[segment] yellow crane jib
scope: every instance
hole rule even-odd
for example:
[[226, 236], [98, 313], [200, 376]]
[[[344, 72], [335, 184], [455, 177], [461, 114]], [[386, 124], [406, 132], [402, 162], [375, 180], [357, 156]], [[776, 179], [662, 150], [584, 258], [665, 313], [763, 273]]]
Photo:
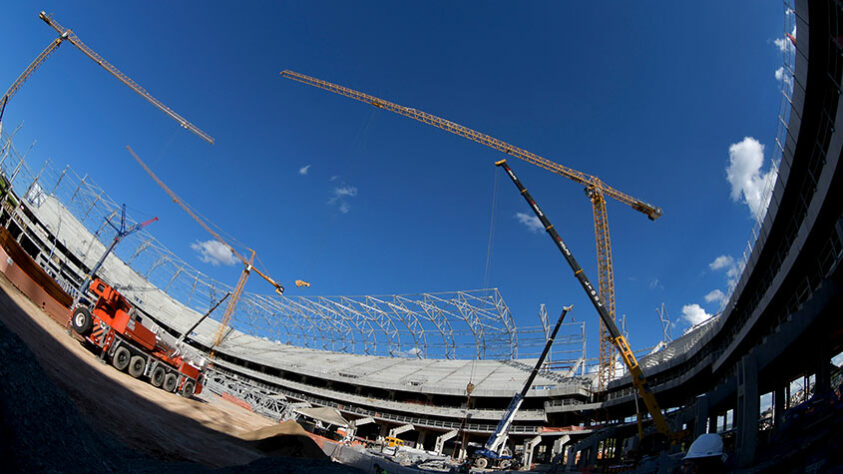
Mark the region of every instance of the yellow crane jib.
[[[42, 10], [38, 16], [48, 25], [58, 32], [61, 36], [48, 46], [24, 72], [11, 89], [13, 93], [40, 64], [45, 60], [47, 56], [55, 50], [61, 42], [67, 40], [92, 60], [142, 97], [176, 121], [182, 126], [209, 143], [214, 145], [214, 139], [209, 135], [191, 123], [154, 97], [142, 87], [115, 67], [86, 45], [69, 29], [64, 27]], [[4, 96], [4, 105], [8, 98]]]
[[[285, 70], [280, 73], [283, 77], [363, 102], [427, 124], [487, 146], [565, 177], [584, 186], [592, 205], [597, 253], [599, 291], [613, 320], [615, 313], [614, 278], [610, 238], [605, 196], [615, 199], [646, 215], [653, 221], [662, 215], [661, 209], [604, 184], [599, 178], [554, 162], [536, 154], [493, 137], [440, 117], [412, 108], [396, 104], [377, 97], [336, 84], [289, 70]], [[605, 327], [601, 329], [600, 366], [598, 390], [602, 391], [610, 376], [614, 359], [612, 344]]]

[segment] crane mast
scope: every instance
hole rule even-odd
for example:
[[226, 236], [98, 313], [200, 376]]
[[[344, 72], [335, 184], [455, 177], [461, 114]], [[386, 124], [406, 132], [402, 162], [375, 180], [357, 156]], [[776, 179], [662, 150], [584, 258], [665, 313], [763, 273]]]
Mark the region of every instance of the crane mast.
[[594, 288], [568, 247], [527, 190], [508, 165], [504, 159], [494, 163], [503, 168], [529, 205], [570, 266], [574, 274], [597, 311], [600, 318], [609, 333], [611, 343], [615, 345], [630, 373], [633, 386], [637, 389], [649, 412], [652, 417], [657, 430], [666, 436], [670, 436], [670, 429], [652, 392], [641, 368], [626, 338], [619, 330], [600, 295]]
[[[280, 73], [283, 77], [363, 102], [378, 108], [387, 110], [460, 136], [523, 160], [569, 179], [584, 186], [592, 205], [597, 255], [599, 290], [612, 320], [615, 320], [615, 297], [613, 263], [606, 205], [606, 196], [619, 201], [644, 214], [651, 220], [657, 219], [663, 214], [661, 209], [609, 186], [596, 177], [554, 162], [541, 156], [493, 137], [440, 117], [412, 108], [400, 105], [353, 89], [289, 70], [285, 70]], [[614, 346], [605, 327], [601, 325], [600, 368], [598, 379], [598, 390], [603, 390], [611, 377], [614, 357], [613, 350]]]

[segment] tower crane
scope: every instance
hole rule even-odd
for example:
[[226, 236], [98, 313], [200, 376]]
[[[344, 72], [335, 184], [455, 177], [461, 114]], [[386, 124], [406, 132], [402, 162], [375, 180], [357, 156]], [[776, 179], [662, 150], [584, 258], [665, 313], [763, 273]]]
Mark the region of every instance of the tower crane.
[[[585, 192], [592, 204], [596, 242], [599, 291], [611, 319], [615, 321], [615, 298], [613, 265], [606, 205], [606, 196], [619, 201], [646, 215], [651, 220], [656, 220], [663, 214], [661, 209], [631, 196], [607, 185], [597, 177], [570, 168], [498, 139], [434, 115], [412, 108], [400, 105], [339, 85], [289, 70], [285, 70], [280, 73], [283, 77], [354, 99], [390, 111], [463, 137], [518, 158], [567, 178], [585, 187]], [[614, 364], [614, 346], [605, 324], [601, 324], [600, 357], [599, 361], [598, 390], [602, 391], [611, 378]]]
[[21, 74], [3, 96], [0, 105], [0, 130], [2, 130], [2, 115], [9, 100], [20, 88], [23, 84], [34, 72], [64, 41], [68, 41], [75, 46], [84, 54], [142, 97], [176, 121], [183, 127], [197, 135], [204, 140], [213, 145], [214, 139], [147, 92], [143, 87], [124, 74], [81, 41], [71, 30], [64, 27], [43, 11], [38, 16], [61, 35], [50, 43]]
[[250, 256], [248, 260], [226, 241], [201, 218], [152, 171], [128, 145], [126, 148], [133, 157], [150, 176], [170, 197], [177, 204], [186, 212], [204, 229], [209, 233], [243, 263], [244, 268], [237, 283], [221, 320], [219, 329], [210, 350], [213, 355], [213, 349], [221, 343], [225, 336], [225, 332], [240, 298], [249, 275], [253, 271], [273, 286], [277, 295], [283, 295], [284, 287], [268, 276], [253, 266], [255, 255], [255, 251], [249, 248]]

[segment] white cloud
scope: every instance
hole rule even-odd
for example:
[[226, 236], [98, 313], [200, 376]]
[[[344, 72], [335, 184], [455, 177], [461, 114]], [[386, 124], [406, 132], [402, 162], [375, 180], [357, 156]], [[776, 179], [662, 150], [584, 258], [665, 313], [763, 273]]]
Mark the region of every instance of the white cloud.
[[716, 289], [706, 294], [704, 298], [707, 303], [716, 302], [722, 302], [726, 297], [725, 293], [719, 289]]
[[515, 214], [515, 218], [522, 224], [526, 226], [529, 231], [535, 233], [541, 232], [544, 228], [540, 220], [535, 216], [531, 216], [525, 213], [519, 212]]
[[221, 265], [233, 265], [239, 261], [228, 247], [221, 243], [215, 240], [209, 240], [207, 241], [198, 241], [191, 244], [191, 248], [199, 253], [200, 260], [215, 266]]
[[731, 145], [729, 149], [730, 163], [727, 169], [727, 179], [731, 185], [731, 199], [737, 202], [742, 196], [742, 201], [748, 205], [752, 215], [756, 220], [760, 220], [766, 211], [770, 199], [777, 174], [776, 168], [772, 167], [766, 172], [762, 174], [763, 156], [764, 146], [752, 137], [745, 137], [742, 141]]
[[307, 175], [309, 170], [311, 166], [312, 165], [308, 164], [300, 168], [298, 172], [299, 172], [300, 175]]
[[[350, 210], [351, 206], [347, 200], [358, 195], [358, 190], [355, 186], [351, 186], [343, 182], [338, 186], [333, 189], [332, 196], [327, 203], [329, 205], [336, 205], [338, 210], [343, 214], [347, 214]], [[335, 176], [330, 179], [330, 181], [336, 181], [339, 177]]]
[[740, 273], [740, 268], [738, 264], [732, 256], [721, 255], [709, 264], [709, 268], [712, 270], [726, 270], [726, 275], [730, 286], [735, 284]]
[[693, 303], [695, 304], [684, 305], [682, 308], [682, 318], [686, 320], [693, 326], [703, 322], [707, 320], [713, 316], [705, 312], [705, 311], [699, 304]]
[[659, 289], [663, 290], [665, 288], [664, 287], [658, 278], [651, 279], [648, 285], [651, 290]]
[[719, 256], [713, 261], [709, 265], [710, 269], [714, 270], [718, 270], [729, 267], [734, 265], [734, 258], [730, 256], [724, 255]]
[[789, 37], [788, 35], [775, 39], [773, 42], [778, 49], [782, 52], [791, 52], [795, 51], [795, 46], [792, 41], [790, 37], [795, 38], [796, 36], [796, 26], [794, 25]]
[[334, 189], [334, 197], [339, 198], [347, 196], [348, 197], [352, 197], [356, 196], [358, 191], [356, 187], [352, 186], [344, 185]]
[[793, 83], [793, 79], [790, 74], [786, 71], [783, 66], [777, 69], [774, 74], [776, 79], [777, 80], [787, 85], [789, 90], [792, 89]]

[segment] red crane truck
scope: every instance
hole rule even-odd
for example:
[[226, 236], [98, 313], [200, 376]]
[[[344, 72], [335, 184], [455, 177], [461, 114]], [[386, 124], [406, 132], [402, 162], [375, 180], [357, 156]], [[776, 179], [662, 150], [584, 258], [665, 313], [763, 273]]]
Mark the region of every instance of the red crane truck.
[[152, 331], [142, 324], [142, 318], [134, 307], [117, 290], [97, 278], [90, 283], [90, 290], [99, 298], [92, 307], [78, 307], [72, 312], [71, 325], [73, 329], [98, 351], [102, 360], [109, 360], [116, 369], [127, 372], [135, 378], [146, 378], [154, 386], [170, 392], [176, 392], [188, 398], [202, 391], [202, 364], [195, 364], [182, 357], [177, 349], [168, 344]]

